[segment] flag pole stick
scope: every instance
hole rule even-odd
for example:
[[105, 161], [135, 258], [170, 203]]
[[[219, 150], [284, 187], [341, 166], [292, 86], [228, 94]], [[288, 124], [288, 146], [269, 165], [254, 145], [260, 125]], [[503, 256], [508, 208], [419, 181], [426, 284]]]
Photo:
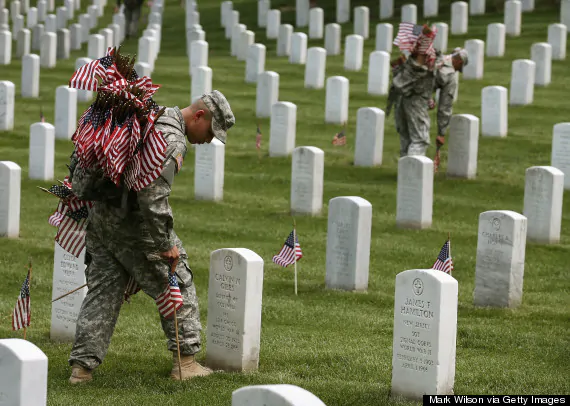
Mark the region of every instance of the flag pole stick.
[[298, 293], [297, 284], [297, 271], [296, 250], [296, 242], [297, 238], [296, 231], [296, 223], [294, 217], [293, 219], [293, 241], [294, 261], [294, 275], [295, 291], [295, 295], [299, 294]]
[[[451, 259], [451, 247], [450, 236], [450, 232], [448, 232], [449, 249], [449, 256]], [[452, 271], [450, 268], [450, 276], [452, 275]]]
[[84, 284], [79, 287], [78, 287], [71, 291], [64, 294], [53, 300], [52, 299], [52, 303], [61, 299], [87, 286], [87, 283]]
[[[183, 380], [181, 367], [181, 360], [180, 347], [178, 330], [177, 315], [176, 306], [173, 302], [174, 315], [175, 329], [175, 336], [176, 338], [177, 350], [178, 366], [180, 379], [181, 381]], [[179, 260], [174, 260], [172, 263], [171, 270], [171, 274], [174, 274], [178, 261]]]

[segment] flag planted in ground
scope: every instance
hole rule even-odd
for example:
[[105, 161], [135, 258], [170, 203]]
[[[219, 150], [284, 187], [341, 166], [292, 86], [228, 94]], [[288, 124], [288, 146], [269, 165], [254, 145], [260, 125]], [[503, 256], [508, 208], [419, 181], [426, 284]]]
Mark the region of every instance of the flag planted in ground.
[[301, 259], [303, 255], [295, 230], [293, 230], [289, 235], [280, 251], [277, 255], [273, 256], [273, 262], [283, 267], [290, 265]]
[[30, 286], [30, 270], [28, 270], [27, 276], [23, 284], [14, 309], [12, 316], [12, 329], [16, 331], [22, 328], [24, 328], [30, 325], [31, 317], [31, 313]]
[[453, 264], [450, 251], [450, 240], [448, 239], [443, 246], [435, 262], [431, 268], [442, 271], [450, 275], [453, 268]]
[[261, 145], [262, 134], [258, 123], [257, 127], [256, 138], [256, 148], [259, 149], [260, 149]]
[[178, 310], [183, 304], [183, 300], [181, 292], [174, 273], [169, 273], [168, 280], [168, 284], [166, 288], [155, 300], [159, 311], [162, 316], [167, 319], [173, 316], [175, 309]]
[[337, 146], [346, 144], [346, 141], [345, 130], [343, 129], [334, 136], [332, 140], [332, 144]]

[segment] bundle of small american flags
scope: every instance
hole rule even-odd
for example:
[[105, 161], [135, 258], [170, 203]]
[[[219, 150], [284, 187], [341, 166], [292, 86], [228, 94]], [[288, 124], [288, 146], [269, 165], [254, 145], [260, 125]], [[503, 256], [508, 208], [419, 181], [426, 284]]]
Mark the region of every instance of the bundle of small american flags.
[[433, 42], [437, 33], [437, 29], [434, 25], [429, 29], [429, 33], [424, 33], [424, 26], [405, 22], [399, 23], [399, 30], [397, 35], [393, 42], [402, 52], [407, 51], [413, 54], [426, 55], [426, 65], [431, 69], [433, 69], [436, 58], [435, 50], [433, 46]]
[[105, 57], [93, 61], [76, 70], [68, 85], [73, 88], [98, 92], [96, 101], [83, 113], [78, 122], [78, 126], [72, 138], [78, 158], [78, 165], [83, 168], [101, 168], [104, 174], [118, 186], [122, 181], [129, 190], [139, 191], [157, 179], [161, 172], [167, 144], [162, 134], [155, 129], [155, 123], [163, 112], [152, 99], [152, 95], [159, 89], [160, 85], [154, 85], [149, 77], [139, 78], [133, 68], [134, 58], [130, 61], [115, 48], [109, 48]]
[[88, 221], [89, 211], [93, 205], [93, 202], [80, 200], [76, 196], [72, 191], [72, 186], [67, 176], [60, 185], [53, 185], [49, 189], [39, 188], [59, 198], [60, 199], [56, 211], [48, 218], [48, 223], [53, 226], [59, 228], [55, 240], [62, 248], [76, 257], [78, 257], [85, 246], [85, 234]]

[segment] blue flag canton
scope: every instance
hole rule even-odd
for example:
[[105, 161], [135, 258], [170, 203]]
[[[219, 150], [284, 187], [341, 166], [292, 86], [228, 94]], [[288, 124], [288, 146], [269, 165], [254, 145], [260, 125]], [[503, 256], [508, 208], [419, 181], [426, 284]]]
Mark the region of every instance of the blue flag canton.
[[442, 248], [438, 257], [438, 259], [444, 262], [446, 261], [449, 255], [449, 242], [446, 242]]
[[30, 295], [29, 284], [29, 275], [24, 282], [21, 289], [20, 296], [23, 299], [29, 296]]
[[176, 280], [176, 275], [174, 273], [170, 273], [168, 277], [169, 285], [169, 286], [174, 287], [178, 287], [177, 278]]
[[294, 234], [295, 233], [291, 232], [286, 241], [285, 244], [291, 248], [294, 248], [294, 242], [297, 243], [298, 243], [298, 238], [296, 235], [294, 240]]

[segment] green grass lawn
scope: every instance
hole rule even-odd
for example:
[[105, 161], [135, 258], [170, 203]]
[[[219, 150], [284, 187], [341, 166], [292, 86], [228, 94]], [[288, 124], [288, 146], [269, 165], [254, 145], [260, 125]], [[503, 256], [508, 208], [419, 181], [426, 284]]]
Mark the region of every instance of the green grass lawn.
[[[167, 350], [154, 300], [140, 293], [123, 309], [107, 357], [90, 385], [72, 388], [67, 381], [70, 371], [67, 361], [71, 345], [49, 341], [54, 229], [46, 221], [56, 206], [55, 199], [36, 189], [53, 183], [28, 180], [29, 125], [39, 120], [40, 105], [49, 123], [54, 121], [55, 87], [66, 84], [73, 73], [75, 59], [86, 55], [86, 45], [54, 69], [41, 71], [40, 99], [20, 99], [21, 63], [18, 59], [0, 69], [0, 79], [16, 83], [15, 129], [0, 135], [0, 160], [14, 161], [22, 167], [20, 238], [0, 241], [0, 271], [4, 282], [0, 286], [0, 338], [22, 337], [22, 332], [11, 332], [9, 317], [26, 272], [28, 256], [34, 257], [34, 272], [31, 290], [33, 314], [27, 337], [49, 356], [49, 405], [231, 405], [231, 392], [246, 385], [289, 383], [310, 390], [329, 406], [390, 404], [394, 287], [395, 276], [404, 270], [430, 267], [450, 231], [459, 296], [455, 394], [570, 394], [569, 316], [570, 195], [565, 192], [561, 243], [553, 246], [527, 245], [523, 303], [518, 309], [485, 309], [472, 306], [479, 213], [489, 210], [522, 211], [525, 169], [537, 165], [550, 165], [552, 127], [569, 119], [570, 70], [567, 61], [553, 61], [551, 86], [535, 89], [534, 104], [510, 109], [508, 138], [480, 138], [476, 180], [445, 179], [446, 149], [442, 153], [442, 171], [435, 177], [433, 227], [419, 232], [395, 228], [397, 163], [400, 146], [391, 115], [386, 121], [383, 162], [379, 168], [353, 167], [356, 112], [361, 106], [385, 108], [386, 98], [367, 95], [368, 56], [373, 50], [379, 0], [354, 0], [351, 6], [368, 5], [371, 10], [371, 38], [365, 42], [364, 66], [361, 72], [344, 72], [342, 55], [327, 58], [327, 76], [344, 75], [351, 81], [347, 146], [334, 148], [330, 143], [339, 126], [324, 124], [325, 90], [304, 90], [304, 67], [276, 57], [276, 41], [265, 39], [265, 30], [257, 28], [256, 0], [234, 0], [241, 19], [267, 47], [266, 69], [280, 73], [280, 99], [298, 105], [296, 145], [321, 147], [325, 152], [324, 206], [322, 216], [296, 218], [303, 258], [299, 265], [299, 296], [294, 296], [293, 271], [271, 263], [291, 229], [289, 210], [291, 158], [268, 158], [269, 119], [260, 120], [263, 137], [261, 158], [255, 148], [255, 85], [244, 83], [245, 64], [230, 56], [230, 46], [220, 26], [219, 0], [200, 0], [200, 16], [210, 48], [209, 64], [213, 70], [213, 88], [225, 93], [237, 118], [226, 147], [224, 200], [217, 204], [193, 200], [193, 154], [190, 148], [182, 171], [176, 179], [170, 201], [175, 214], [175, 227], [190, 256], [201, 306], [202, 324], [206, 327], [209, 253], [223, 247], [246, 247], [258, 253], [265, 260], [260, 363], [257, 373], [223, 373], [182, 383], [170, 381], [171, 355]], [[360, 196], [373, 204], [369, 289], [366, 294], [324, 290], [328, 200], [337, 196]], [[532, 43], [546, 41], [548, 24], [559, 22], [559, 6], [553, 1], [537, 1], [536, 12], [523, 14], [522, 36], [507, 39], [505, 58], [486, 58], [483, 81], [461, 81], [459, 96], [453, 112], [480, 115], [482, 87], [493, 85], [509, 87], [512, 60], [529, 58]], [[163, 20], [162, 44], [152, 81], [162, 85], [155, 98], [160, 104], [186, 106], [190, 98], [184, 15], [177, 0], [167, 1]], [[449, 50], [469, 39], [485, 39], [487, 24], [504, 20], [492, 1], [488, 1], [487, 15], [469, 18], [469, 35], [449, 37]], [[64, 177], [72, 142], [57, 140], [56, 145], [56, 179]], [[327, 23], [334, 21], [334, 0], [317, 0]], [[449, 0], [440, 0], [440, 21], [449, 22]], [[98, 28], [106, 27], [111, 21], [113, 4], [109, 2]], [[282, 23], [295, 23], [295, 12], [291, 7], [282, 12]], [[137, 40], [129, 40], [123, 48], [126, 53], [137, 53]], [[294, 4], [293, 0], [272, 0], [273, 8]], [[353, 31], [351, 23], [343, 26], [343, 37]], [[325, 40], [309, 40], [309, 46], [323, 46]], [[396, 0], [395, 31], [401, 2]], [[88, 106], [83, 103], [78, 106], [78, 117]], [[422, 1], [416, 0], [418, 12], [421, 18]], [[436, 127], [433, 115], [432, 137]]]

